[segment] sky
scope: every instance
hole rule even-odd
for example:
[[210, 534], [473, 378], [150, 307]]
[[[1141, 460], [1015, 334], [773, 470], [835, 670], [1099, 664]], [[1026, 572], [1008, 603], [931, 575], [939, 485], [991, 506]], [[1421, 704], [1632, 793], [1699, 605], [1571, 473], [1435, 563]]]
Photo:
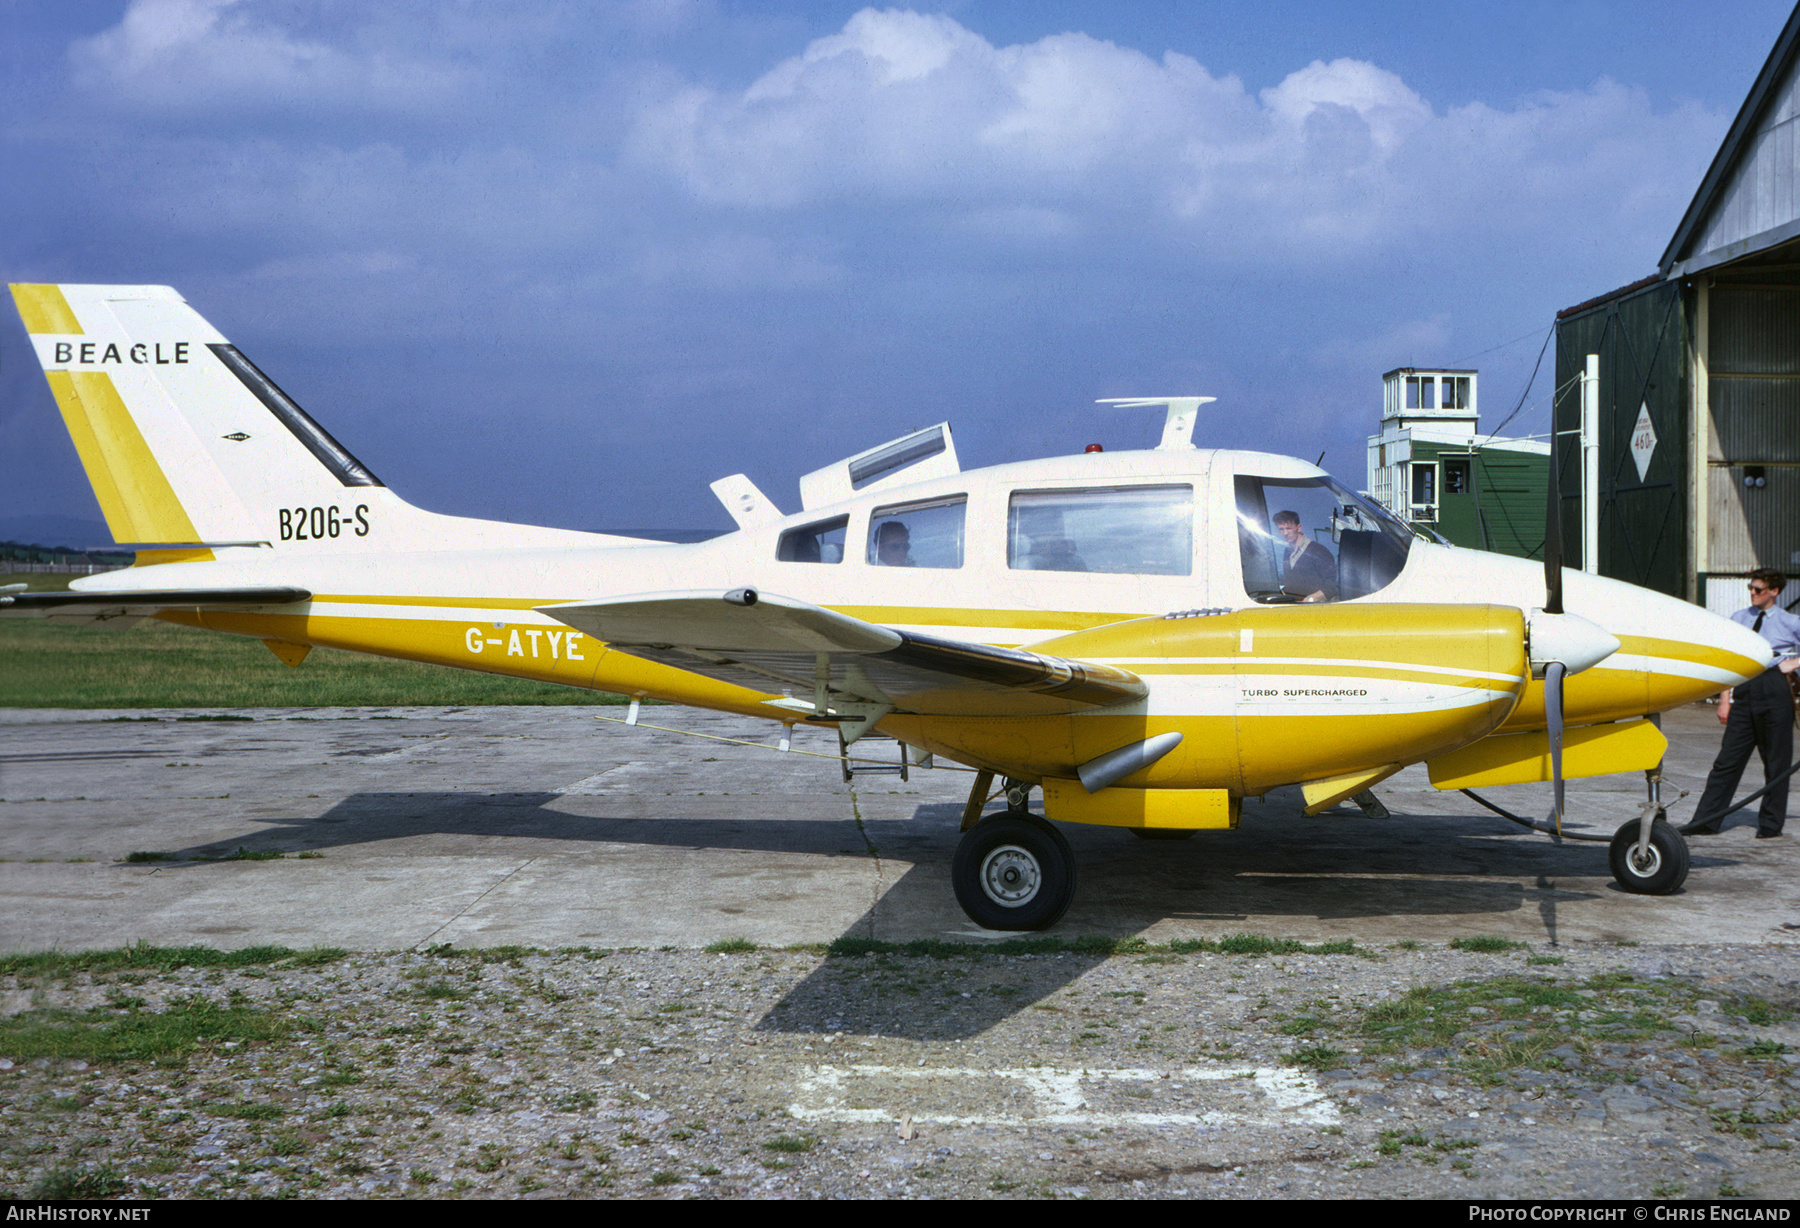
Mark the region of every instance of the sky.
[[[929, 423], [950, 420], [965, 468], [1083, 450], [1153, 446], [1158, 413], [1096, 406], [1101, 397], [1207, 394], [1196, 442], [1317, 458], [1352, 487], [1366, 485], [1365, 438], [1378, 428], [1381, 373], [1399, 366], [1478, 367], [1484, 429], [1518, 405], [1557, 310], [1651, 273], [1791, 9], [1777, 0], [1716, 5], [1568, 0], [1470, 5], [971, 0], [902, 10], [833, 3], [624, 0], [614, 4], [191, 0], [0, 0], [0, 270], [8, 281], [170, 284], [403, 498], [436, 511], [593, 530], [729, 528], [706, 484], [741, 470], [788, 512], [801, 474]], [[16, 315], [0, 302], [0, 519], [100, 516]], [[1546, 429], [1550, 356], [1508, 434]]]

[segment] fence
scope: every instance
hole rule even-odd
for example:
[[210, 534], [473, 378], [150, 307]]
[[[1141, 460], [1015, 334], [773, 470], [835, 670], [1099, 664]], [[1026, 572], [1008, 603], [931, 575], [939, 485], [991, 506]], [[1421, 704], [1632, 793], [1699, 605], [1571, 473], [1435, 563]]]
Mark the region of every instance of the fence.
[[86, 575], [122, 569], [128, 564], [116, 563], [40, 563], [16, 561], [0, 558], [0, 573], [45, 573]]

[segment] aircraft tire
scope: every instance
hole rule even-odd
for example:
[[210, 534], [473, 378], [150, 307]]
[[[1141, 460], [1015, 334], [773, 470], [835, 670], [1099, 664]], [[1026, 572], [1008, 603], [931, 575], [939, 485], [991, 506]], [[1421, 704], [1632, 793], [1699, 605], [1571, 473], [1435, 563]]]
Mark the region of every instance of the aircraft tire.
[[1635, 894], [1668, 895], [1679, 889], [1687, 877], [1690, 869], [1690, 856], [1687, 842], [1665, 820], [1657, 819], [1653, 825], [1645, 862], [1639, 865], [1634, 858], [1640, 823], [1638, 819], [1629, 821], [1620, 828], [1610, 843], [1609, 856], [1610, 867], [1617, 883], [1624, 891]]
[[1065, 837], [1051, 824], [1035, 816], [1004, 814], [983, 820], [961, 838], [952, 863], [952, 882], [958, 901], [972, 921], [989, 930], [1031, 931], [1049, 928], [1064, 915], [1074, 896], [1077, 878], [1074, 858]]

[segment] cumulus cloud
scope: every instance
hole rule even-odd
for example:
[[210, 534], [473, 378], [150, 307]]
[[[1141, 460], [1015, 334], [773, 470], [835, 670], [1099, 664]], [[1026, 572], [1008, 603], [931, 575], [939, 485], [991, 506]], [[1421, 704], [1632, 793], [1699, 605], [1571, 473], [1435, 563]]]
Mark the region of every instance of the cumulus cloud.
[[133, 0], [118, 25], [72, 45], [69, 52], [73, 78], [81, 86], [138, 107], [186, 113], [196, 107], [296, 105], [329, 111], [372, 105], [420, 110], [439, 104], [454, 94], [466, 75], [453, 62], [428, 60], [391, 47], [347, 47], [334, 44], [328, 36], [301, 36], [242, 0]]
[[[1583, 91], [1540, 95], [1506, 106], [1435, 107], [1388, 68], [1353, 59], [1311, 62], [1260, 93], [1173, 50], [1157, 57], [1077, 32], [999, 46], [945, 15], [867, 8], [738, 89], [714, 88], [663, 65], [563, 55], [563, 47], [695, 27], [702, 10], [684, 0], [641, 0], [589, 21], [558, 7], [369, 9], [328, 0], [304, 23], [257, 0], [134, 0], [118, 25], [70, 48], [73, 75], [92, 97], [127, 103], [140, 115], [195, 119], [239, 146], [215, 151], [228, 168], [220, 193], [263, 160], [259, 140], [290, 150], [295, 178], [339, 178], [330, 200], [289, 193], [281, 208], [330, 231], [353, 203], [424, 191], [397, 204], [480, 219], [495, 212], [527, 220], [543, 236], [590, 232], [600, 214], [569, 188], [616, 175], [626, 212], [662, 193], [685, 199], [688, 223], [707, 213], [889, 219], [1009, 250], [1071, 251], [1103, 239], [1184, 261], [1338, 263], [1462, 236], [1488, 243], [1564, 224], [1571, 214], [1654, 245], [1702, 167], [1720, 118], [1693, 105], [1657, 115], [1644, 92], [1603, 80]], [[761, 223], [729, 215], [717, 225], [735, 252]], [[780, 261], [744, 259], [734, 267], [783, 281]], [[660, 280], [684, 263], [669, 259], [639, 262]], [[283, 119], [306, 126], [303, 144], [279, 134]], [[703, 259], [687, 263], [705, 282], [716, 265]]]
[[1295, 254], [1317, 260], [1337, 243], [1399, 243], [1471, 227], [1528, 230], [1573, 207], [1632, 212], [1646, 184], [1664, 208], [1665, 184], [1689, 185], [1718, 118], [1694, 106], [1657, 116], [1644, 93], [1603, 80], [1584, 92], [1537, 96], [1506, 110], [1478, 104], [1439, 111], [1388, 69], [1350, 58], [1309, 64], [1253, 96], [1235, 76], [1216, 76], [1190, 56], [1169, 52], [1159, 59], [1079, 33], [998, 47], [948, 17], [870, 9], [736, 93], [693, 86], [644, 108], [630, 148], [635, 159], [673, 175], [700, 200], [730, 208], [789, 209], [830, 204], [935, 202], [989, 214], [997, 209], [1085, 211], [1175, 230], [1203, 251], [1225, 256], [1249, 243], [1300, 244]]

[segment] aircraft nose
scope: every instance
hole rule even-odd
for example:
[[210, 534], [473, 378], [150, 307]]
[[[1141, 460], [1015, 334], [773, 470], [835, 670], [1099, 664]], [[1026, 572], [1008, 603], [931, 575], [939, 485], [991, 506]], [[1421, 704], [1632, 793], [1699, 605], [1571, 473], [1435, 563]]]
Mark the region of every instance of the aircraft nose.
[[1775, 655], [1773, 648], [1760, 634], [1740, 624], [1727, 619], [1718, 619], [1721, 624], [1720, 637], [1715, 645], [1720, 651], [1755, 661], [1759, 668], [1752, 670], [1743, 670], [1737, 677], [1736, 682], [1747, 681], [1774, 663]]
[[1583, 588], [1595, 588], [1581, 604], [1582, 614], [1601, 623], [1623, 646], [1602, 668], [1642, 670], [1654, 711], [1705, 697], [1754, 677], [1773, 663], [1773, 649], [1759, 633], [1689, 602], [1617, 582], [1585, 577]]

